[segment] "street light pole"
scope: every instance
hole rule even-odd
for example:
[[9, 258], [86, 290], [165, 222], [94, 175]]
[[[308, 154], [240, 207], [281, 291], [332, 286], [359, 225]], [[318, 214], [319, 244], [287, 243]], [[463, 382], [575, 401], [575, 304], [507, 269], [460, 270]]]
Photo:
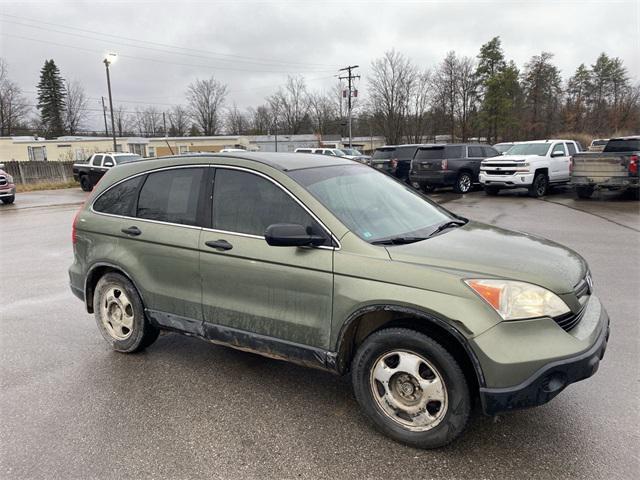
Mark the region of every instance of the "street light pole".
[[109, 59], [110, 56], [115, 58], [115, 54], [110, 54], [104, 58], [104, 62], [106, 70], [106, 75], [108, 88], [109, 102], [110, 109], [112, 130], [113, 146], [113, 151], [116, 152], [117, 150], [116, 137], [114, 116], [113, 107], [111, 87], [110, 80], [110, 75], [109, 66], [112, 62]]

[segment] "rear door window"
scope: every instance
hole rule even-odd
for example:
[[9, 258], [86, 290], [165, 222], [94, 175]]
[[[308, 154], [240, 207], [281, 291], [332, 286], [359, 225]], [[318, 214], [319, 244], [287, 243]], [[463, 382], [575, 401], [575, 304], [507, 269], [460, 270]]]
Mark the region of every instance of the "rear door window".
[[567, 149], [568, 147], [569, 155], [573, 155], [576, 153], [576, 149], [574, 143], [572, 142], [567, 142], [566, 145]]
[[481, 158], [485, 155], [483, 155], [483, 150], [481, 146], [469, 146], [468, 149], [468, 157], [473, 158]]
[[463, 146], [446, 146], [445, 149], [446, 158], [450, 159], [463, 158], [464, 158], [464, 150]]
[[198, 206], [201, 189], [205, 179], [206, 168], [182, 168], [150, 173], [140, 191], [137, 207], [137, 217], [139, 218], [164, 222], [189, 225], [197, 225]]
[[140, 185], [144, 179], [144, 176], [139, 176], [126, 180], [110, 188], [101, 195], [98, 198], [93, 205], [93, 209], [97, 212], [123, 216], [134, 216], [135, 212], [135, 206], [137, 193]]

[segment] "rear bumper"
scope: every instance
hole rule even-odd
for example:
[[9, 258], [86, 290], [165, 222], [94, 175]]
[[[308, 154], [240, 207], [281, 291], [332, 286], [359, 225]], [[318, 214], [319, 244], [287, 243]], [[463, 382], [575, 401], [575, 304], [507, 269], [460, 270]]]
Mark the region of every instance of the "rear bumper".
[[542, 405], [548, 402], [561, 392], [568, 385], [588, 378], [595, 374], [604, 355], [609, 337], [609, 318], [604, 308], [602, 307], [599, 320], [600, 332], [596, 340], [590, 348], [579, 354], [552, 362], [544, 366], [523, 382], [516, 386], [504, 388], [480, 388], [480, 396], [484, 413], [488, 415], [493, 415], [504, 412]]
[[576, 186], [590, 186], [596, 188], [630, 188], [628, 187], [637, 188], [640, 184], [639, 177], [623, 177], [621, 176], [605, 178], [596, 178], [585, 176], [572, 176], [570, 184]]
[[455, 184], [457, 176], [456, 172], [447, 170], [435, 171], [418, 171], [420, 170], [410, 172], [410, 181], [420, 184], [424, 184], [436, 186], [451, 186]]

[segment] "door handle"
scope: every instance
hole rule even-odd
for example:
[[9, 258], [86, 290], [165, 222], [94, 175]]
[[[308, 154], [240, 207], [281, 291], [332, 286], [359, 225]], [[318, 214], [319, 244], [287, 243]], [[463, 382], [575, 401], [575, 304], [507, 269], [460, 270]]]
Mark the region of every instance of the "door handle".
[[230, 243], [225, 240], [221, 239], [220, 240], [214, 241], [206, 241], [205, 244], [209, 247], [219, 250], [228, 251], [226, 250], [231, 250], [233, 247]]
[[123, 228], [121, 231], [126, 234], [132, 236], [137, 236], [141, 234], [142, 233], [140, 229], [139, 228], [135, 226], [132, 226], [128, 228]]

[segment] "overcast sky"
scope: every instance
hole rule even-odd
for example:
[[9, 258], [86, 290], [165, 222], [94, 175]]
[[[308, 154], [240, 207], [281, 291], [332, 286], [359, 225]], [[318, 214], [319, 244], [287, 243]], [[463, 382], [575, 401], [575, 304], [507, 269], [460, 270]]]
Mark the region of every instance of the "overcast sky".
[[[494, 36], [501, 37], [506, 56], [520, 67], [533, 55], [545, 50], [555, 53], [554, 61], [566, 80], [580, 63], [592, 64], [601, 51], [621, 58], [635, 82], [640, 78], [640, 0], [579, 1], [442, 1], [214, 1], [88, 1], [12, 2], [0, 0], [0, 54], [8, 64], [10, 77], [22, 87], [28, 97], [33, 99], [43, 61], [54, 58], [65, 78], [82, 81], [93, 108], [99, 111], [99, 97], [107, 93], [102, 55], [110, 50], [120, 54], [117, 63], [112, 66], [112, 84], [115, 103], [126, 103], [128, 111], [149, 104], [163, 110], [183, 101], [187, 85], [195, 79], [213, 76], [229, 85], [228, 105], [234, 101], [241, 107], [259, 104], [284, 81], [288, 73], [304, 74], [310, 90], [327, 90], [336, 83], [337, 69], [347, 65], [360, 65], [362, 100], [366, 100], [366, 77], [371, 61], [393, 47], [412, 59], [420, 68], [434, 68], [449, 50], [475, 58], [481, 45]], [[91, 111], [92, 127], [100, 127], [101, 113]]]

